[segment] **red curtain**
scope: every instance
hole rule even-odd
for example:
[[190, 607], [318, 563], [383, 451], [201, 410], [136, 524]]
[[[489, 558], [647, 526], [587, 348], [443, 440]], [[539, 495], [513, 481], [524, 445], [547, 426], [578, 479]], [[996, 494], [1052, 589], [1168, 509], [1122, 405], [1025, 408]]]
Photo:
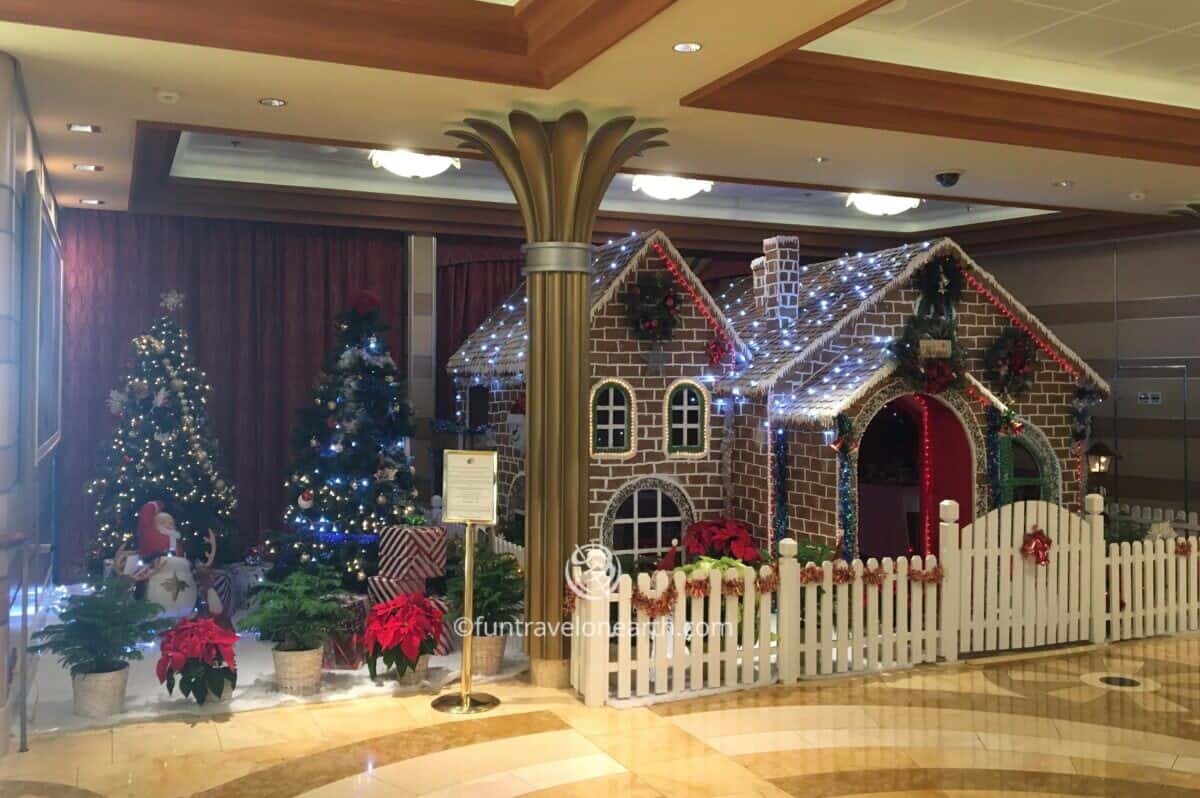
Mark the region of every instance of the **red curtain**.
[[471, 238], [439, 237], [437, 243], [438, 263], [437, 286], [437, 364], [439, 378], [437, 393], [437, 417], [441, 419], [455, 419], [454, 388], [450, 379], [443, 379], [446, 362], [473, 330], [477, 328], [521, 280], [523, 258], [518, 241]]
[[61, 579], [78, 576], [85, 546], [95, 530], [85, 484], [93, 477], [97, 453], [114, 429], [104, 401], [125, 371], [133, 337], [145, 332], [160, 313], [160, 294], [174, 288], [187, 294], [180, 320], [190, 336], [194, 353], [210, 384], [210, 417], [221, 446], [223, 465], [239, 489], [238, 528], [243, 541], [255, 541], [262, 530], [278, 528], [294, 410], [306, 401], [315, 376], [334, 341], [333, 319], [356, 290], [370, 288], [381, 297], [394, 359], [406, 364], [406, 235], [398, 232], [90, 211], [66, 210], [61, 218], [65, 266], [64, 295], [63, 442], [59, 451], [61, 522], [58, 556]]

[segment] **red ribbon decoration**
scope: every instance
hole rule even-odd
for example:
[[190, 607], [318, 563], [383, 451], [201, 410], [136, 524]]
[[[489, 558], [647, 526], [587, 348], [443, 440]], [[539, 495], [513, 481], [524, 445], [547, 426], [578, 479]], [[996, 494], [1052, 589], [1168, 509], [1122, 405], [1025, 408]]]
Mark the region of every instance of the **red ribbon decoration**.
[[[725, 329], [712, 313], [705, 302], [690, 282], [685, 279], [678, 265], [669, 256], [665, 248], [658, 241], [650, 241], [651, 246], [664, 263], [668, 271], [677, 283], [688, 295], [702, 316], [708, 323], [723, 347], [723, 355], [732, 352], [733, 348]], [[712, 357], [712, 349], [708, 352]]]
[[1039, 566], [1046, 566], [1049, 561], [1049, 553], [1053, 543], [1046, 534], [1036, 524], [1031, 527], [1031, 531], [1025, 534], [1020, 551], [1023, 556], [1033, 558]]
[[1182, 557], [1186, 557], [1190, 556], [1192, 549], [1191, 541], [1187, 538], [1177, 538], [1175, 541], [1175, 555]]
[[821, 567], [814, 564], [809, 564], [800, 569], [799, 574], [799, 580], [800, 584], [817, 584], [822, 582], [824, 577], [823, 571]]

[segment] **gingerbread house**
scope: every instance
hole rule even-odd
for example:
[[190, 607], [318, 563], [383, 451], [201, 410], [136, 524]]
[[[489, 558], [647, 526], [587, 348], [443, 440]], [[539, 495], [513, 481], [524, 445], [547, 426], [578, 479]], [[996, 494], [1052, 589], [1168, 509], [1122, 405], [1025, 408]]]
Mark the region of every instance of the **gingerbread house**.
[[[595, 251], [592, 270], [590, 515], [595, 536], [621, 554], [658, 555], [694, 520], [724, 516], [744, 522], [767, 547], [783, 536], [834, 543], [847, 555], [884, 556], [936, 550], [937, 502], [948, 497], [959, 501], [964, 517], [1012, 501], [1034, 497], [1068, 505], [1082, 500], [1090, 408], [1109, 394], [1103, 379], [948, 238], [814, 263], [801, 260], [797, 238], [769, 238], [747, 275], [712, 296], [661, 231], [611, 242]], [[447, 364], [458, 387], [459, 414], [487, 415], [500, 456], [502, 514], [523, 519], [525, 288], [522, 283], [464, 343]]]

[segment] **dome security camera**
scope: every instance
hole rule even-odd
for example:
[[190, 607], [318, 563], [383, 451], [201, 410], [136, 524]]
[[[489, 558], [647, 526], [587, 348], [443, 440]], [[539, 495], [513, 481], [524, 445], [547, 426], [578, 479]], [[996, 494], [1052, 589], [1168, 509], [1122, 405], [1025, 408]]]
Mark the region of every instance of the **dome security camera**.
[[957, 185], [965, 171], [961, 169], [945, 169], [935, 173], [934, 177], [939, 186], [946, 188], [951, 188]]

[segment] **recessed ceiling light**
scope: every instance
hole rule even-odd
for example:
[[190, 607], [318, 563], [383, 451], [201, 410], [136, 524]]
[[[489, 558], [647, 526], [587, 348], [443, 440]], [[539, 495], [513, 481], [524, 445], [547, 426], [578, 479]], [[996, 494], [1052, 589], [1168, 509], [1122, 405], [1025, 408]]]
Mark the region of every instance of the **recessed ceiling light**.
[[395, 175], [407, 178], [429, 178], [439, 175], [451, 168], [461, 169], [461, 159], [446, 156], [425, 154], [402, 149], [390, 150], [392, 151], [372, 150], [369, 154], [369, 161], [375, 168], [382, 168]]
[[102, 128], [98, 125], [86, 123], [73, 123], [68, 123], [67, 128], [70, 132], [81, 133], [100, 133]]
[[90, 198], [82, 198], [79, 200], [79, 204], [87, 206], [100, 206], [105, 204], [105, 200]]
[[287, 101], [284, 99], [276, 97], [263, 97], [258, 100], [258, 104], [272, 108], [279, 108], [287, 105]]
[[1129, 199], [1133, 201], [1144, 201], [1147, 197], [1147, 193], [1141, 190], [1136, 190], [1129, 193]]
[[827, 163], [831, 160], [829, 157], [822, 155], [817, 155], [811, 159], [815, 164], [822, 165]]
[[73, 167], [75, 171], [86, 172], [98, 172], [103, 171], [104, 167], [98, 164], [80, 163], [74, 163]]
[[1052, 182], [1052, 186], [1059, 189], [1068, 190], [1073, 188], [1074, 184], [1073, 180], [1063, 179]]
[[678, 53], [696, 53], [702, 49], [702, 44], [698, 42], [679, 42], [673, 45], [673, 50]]

